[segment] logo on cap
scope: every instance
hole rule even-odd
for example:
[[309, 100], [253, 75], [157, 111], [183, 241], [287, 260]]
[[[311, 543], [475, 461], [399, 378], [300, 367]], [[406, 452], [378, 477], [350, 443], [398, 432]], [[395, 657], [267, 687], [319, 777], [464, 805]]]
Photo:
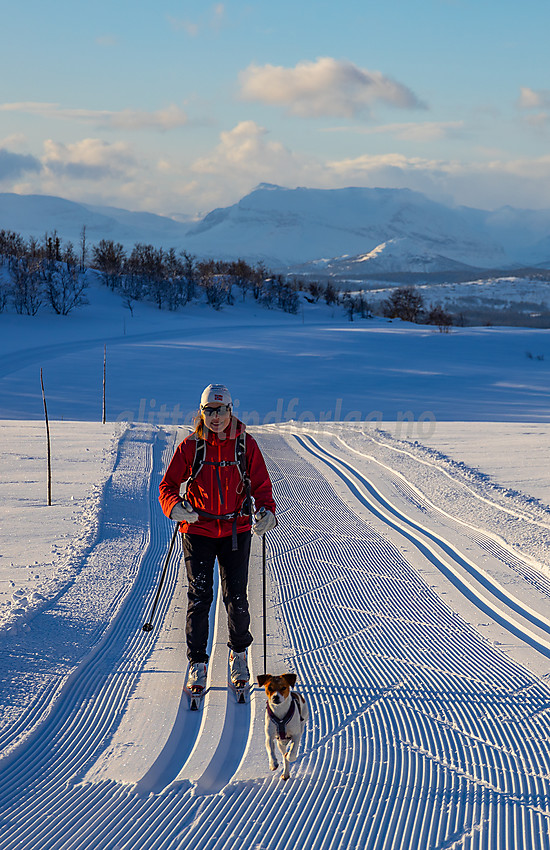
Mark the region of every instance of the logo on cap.
[[216, 401], [223, 401], [223, 395], [217, 394], [216, 393], [214, 397]]

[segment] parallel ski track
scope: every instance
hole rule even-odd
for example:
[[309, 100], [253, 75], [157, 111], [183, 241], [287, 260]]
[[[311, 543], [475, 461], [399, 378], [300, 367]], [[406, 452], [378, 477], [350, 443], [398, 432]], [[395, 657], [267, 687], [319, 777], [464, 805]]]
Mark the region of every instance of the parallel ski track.
[[[274, 483], [281, 526], [270, 535], [269, 569], [279, 595], [272, 602], [292, 641], [287, 665], [298, 673], [300, 690], [308, 698], [312, 718], [288, 784], [268, 772], [249, 782], [231, 782], [243, 752], [244, 738], [231, 754], [216, 752], [204, 767], [212, 779], [212, 793], [194, 793], [189, 783], [170, 784], [176, 764], [160, 759], [155, 793], [141, 794], [131, 787], [111, 781], [80, 784], [88, 767], [106, 747], [150, 650], [152, 637], [139, 628], [150, 607], [171, 524], [155, 521], [137, 580], [104, 641], [75, 672], [44, 725], [4, 764], [0, 777], [0, 850], [35, 847], [68, 850], [92, 847], [96, 850], [183, 850], [193, 845], [194, 850], [272, 849], [296, 845], [311, 850], [452, 850], [462, 848], [490, 850], [550, 850], [550, 693], [545, 684], [490, 645], [435, 594], [396, 547], [350, 509], [307, 458], [312, 452], [360, 498], [356, 477], [335, 454], [311, 440], [270, 436], [262, 443]], [[172, 448], [158, 438], [153, 448], [153, 475], [149, 498], [158, 518], [156, 483]], [[157, 621], [161, 625], [175, 587], [179, 553], [173, 555]], [[177, 735], [187, 735], [200, 747], [200, 729], [182, 725]]]
[[[139, 792], [110, 781], [78, 785], [88, 768], [109, 741], [153, 645], [154, 633], [146, 634], [140, 629], [149, 612], [173, 525], [158, 515], [158, 482], [173, 451], [173, 445], [163, 445], [159, 435], [153, 445], [151, 485], [149, 489], [150, 513], [155, 517], [137, 581], [104, 640], [69, 678], [49, 719], [4, 763], [0, 778], [0, 816], [5, 827], [0, 837], [0, 848], [26, 848], [135, 847], [136, 840], [148, 847], [167, 847], [185, 825], [188, 812], [194, 812], [188, 781], [172, 789], [171, 785], [194, 748], [201, 730], [202, 714], [188, 712], [188, 699], [182, 688], [181, 704], [171, 737], [139, 787]], [[228, 693], [223, 742], [210, 765], [205, 765], [204, 785], [215, 791], [230, 782], [242, 759], [250, 725], [250, 706], [236, 706], [233, 694]], [[155, 617], [155, 630], [160, 628], [174, 592], [181, 553], [175, 550], [170, 559], [166, 583]], [[124, 446], [119, 463], [133, 465], [132, 455], [125, 457]], [[121, 506], [107, 506], [115, 516]]]
[[275, 779], [259, 787], [236, 786], [228, 800], [205, 801], [196, 823], [190, 826], [176, 846], [182, 849], [197, 840], [200, 824], [208, 825], [199, 847], [224, 848], [233, 846], [271, 848], [290, 845], [311, 848], [421, 848], [500, 848], [529, 850], [550, 847], [549, 693], [544, 684], [496, 650], [442, 602], [393, 546], [344, 506], [324, 477], [301, 456], [290, 453], [288, 444], [274, 437], [269, 443], [270, 465], [281, 521], [281, 533], [272, 536], [271, 569], [280, 593], [279, 607], [294, 645], [289, 662], [299, 675], [300, 688], [309, 698], [314, 719], [307, 731], [303, 754], [280, 801]]
[[[437, 564], [443, 573], [472, 601], [482, 610], [490, 615], [515, 635], [536, 648], [541, 653], [550, 658], [550, 634], [550, 620], [529, 608], [445, 539], [404, 515], [376, 489], [370, 480], [342, 458], [321, 447], [317, 441], [310, 437], [304, 439], [295, 437], [301, 445], [325, 463], [345, 481], [355, 495], [374, 512], [416, 545], [428, 559]], [[472, 537], [482, 548], [495, 554], [519, 573], [527, 577], [547, 594], [550, 587], [547, 579], [524, 563], [515, 555], [478, 531]], [[468, 581], [454, 571], [452, 565], [443, 561], [432, 547], [433, 542], [459, 567], [483, 587], [483, 593], [476, 593]], [[545, 637], [539, 639], [526, 627], [516, 622], [515, 614], [542, 631]]]
[[[374, 565], [368, 588], [368, 605], [360, 606], [357, 599], [341, 598], [335, 615], [350, 617], [350, 632], [359, 640], [358, 619], [364, 616], [362, 640], [369, 667], [368, 675], [384, 682], [388, 663], [399, 661], [403, 675], [395, 682], [388, 682], [385, 690], [372, 691], [370, 712], [386, 709], [379, 737], [384, 763], [387, 757], [400, 777], [396, 785], [405, 796], [387, 795], [387, 782], [383, 781], [381, 794], [365, 796], [379, 829], [395, 833], [395, 844], [388, 833], [384, 843], [375, 843], [373, 831], [357, 840], [359, 846], [402, 847], [549, 847], [550, 787], [548, 736], [549, 691], [536, 680], [522, 687], [517, 680], [527, 674], [487, 645], [438, 600], [411, 572], [397, 551], [385, 552], [385, 568], [378, 579], [380, 564]], [[379, 499], [364, 500], [368, 482], [312, 438], [297, 438], [301, 447], [325, 462], [378, 515]], [[456, 822], [462, 826], [444, 839], [444, 818], [432, 801], [463, 805], [481, 795], [493, 797], [487, 816], [473, 815], [471, 803]], [[331, 611], [331, 594], [325, 586], [317, 591], [324, 598], [325, 612]], [[361, 666], [360, 651], [347, 665], [352, 671]], [[385, 740], [398, 741], [401, 753], [383, 746]], [[529, 707], [523, 697], [533, 695], [540, 708]], [[368, 545], [362, 553], [367, 561], [376, 547]], [[452, 780], [441, 784], [441, 771], [450, 772]], [[392, 810], [381, 813], [381, 800], [389, 802]], [[325, 561], [332, 567], [335, 561], [331, 551]], [[471, 835], [464, 829], [469, 819]], [[359, 481], [364, 486], [360, 493], [356, 488]], [[336, 618], [329, 625], [337, 630]], [[336, 645], [327, 643], [325, 652]], [[364, 617], [371, 608], [371, 619]]]
[[[0, 778], [0, 794], [4, 823], [10, 825], [0, 836], [0, 847], [83, 847], [96, 831], [104, 835], [112, 832], [117, 810], [142, 808], [139, 798], [128, 798], [127, 789], [104, 783], [81, 789], [77, 784], [115, 729], [141, 669], [152, 648], [152, 637], [140, 630], [152, 603], [159, 567], [165, 555], [172, 526], [168, 521], [151, 522], [150, 538], [135, 586], [131, 590], [108, 634], [68, 680], [50, 717], [12, 757], [6, 760]], [[158, 518], [157, 484], [173, 446], [163, 447], [160, 437], [153, 444], [152, 485], [149, 489], [151, 512]], [[162, 622], [174, 588], [180, 554], [174, 551], [166, 578], [167, 592], [162, 597], [156, 615], [157, 623]], [[107, 522], [117, 522], [117, 509], [124, 511], [124, 505], [106, 505]], [[84, 822], [87, 838], [83, 844], [72, 843], [83, 830], [74, 827]], [[120, 464], [127, 464], [130, 472], [135, 459], [121, 451]], [[100, 820], [96, 830], [89, 828], [95, 814]], [[123, 831], [125, 840], [128, 832], [127, 825]]]

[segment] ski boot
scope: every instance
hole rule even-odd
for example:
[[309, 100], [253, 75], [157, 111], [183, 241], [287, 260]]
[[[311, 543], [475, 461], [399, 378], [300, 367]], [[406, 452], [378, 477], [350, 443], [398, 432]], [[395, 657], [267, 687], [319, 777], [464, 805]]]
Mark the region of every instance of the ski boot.
[[249, 687], [249, 683], [250, 675], [247, 663], [247, 651], [239, 652], [231, 650], [229, 661], [230, 674], [231, 684], [235, 691], [237, 702], [241, 703], [245, 703]]
[[187, 687], [191, 696], [191, 702], [190, 706], [191, 710], [198, 710], [201, 700], [204, 695], [206, 689], [207, 673], [207, 664], [203, 662], [192, 662], [189, 666], [187, 681]]

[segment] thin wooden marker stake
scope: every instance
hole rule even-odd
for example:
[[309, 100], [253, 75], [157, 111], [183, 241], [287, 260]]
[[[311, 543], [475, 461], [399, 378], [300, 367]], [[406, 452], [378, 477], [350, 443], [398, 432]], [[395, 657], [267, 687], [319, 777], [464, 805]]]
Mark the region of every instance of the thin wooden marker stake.
[[46, 401], [43, 378], [43, 372], [41, 367], [40, 372], [40, 376], [44, 409], [45, 417], [47, 440], [47, 490], [48, 506], [51, 506], [52, 502], [51, 464], [51, 445], [49, 423]]
[[103, 406], [102, 423], [105, 424], [106, 422], [106, 343], [104, 346], [104, 352], [103, 375]]

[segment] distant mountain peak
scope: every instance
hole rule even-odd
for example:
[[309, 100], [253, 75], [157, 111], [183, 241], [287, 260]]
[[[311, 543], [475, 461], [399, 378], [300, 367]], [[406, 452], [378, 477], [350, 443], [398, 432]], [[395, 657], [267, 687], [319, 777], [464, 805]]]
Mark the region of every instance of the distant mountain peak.
[[266, 182], [261, 182], [252, 190], [253, 192], [260, 191], [290, 191], [284, 187], [279, 186], [279, 185]]
[[[405, 272], [409, 261], [434, 267], [456, 267], [457, 263], [482, 267], [491, 267], [503, 261], [503, 250], [496, 240], [480, 234], [478, 223], [473, 227], [466, 213], [445, 206], [409, 189], [349, 187], [340, 189], [290, 189], [270, 184], [262, 183], [233, 206], [213, 211], [188, 231], [189, 249], [195, 254], [264, 261], [276, 270], [301, 266], [323, 258], [364, 255], [376, 250], [393, 267], [403, 261]], [[407, 240], [403, 249], [397, 240]], [[378, 248], [383, 244], [387, 245], [384, 251]]]
[[137, 241], [168, 249], [187, 250], [199, 258], [242, 259], [252, 263], [261, 261], [274, 271], [326, 268], [345, 258], [347, 269], [407, 271], [423, 269], [441, 272], [459, 267], [492, 268], [518, 264], [550, 264], [550, 210], [519, 210], [509, 207], [490, 212], [463, 207], [449, 207], [411, 189], [349, 187], [337, 189], [286, 188], [265, 181], [233, 205], [213, 210], [201, 219], [192, 221], [81, 203], [51, 196], [0, 194], [0, 228], [39, 238], [56, 230], [62, 240], [77, 244], [85, 224], [89, 244], [108, 238], [122, 243], [130, 250]]

